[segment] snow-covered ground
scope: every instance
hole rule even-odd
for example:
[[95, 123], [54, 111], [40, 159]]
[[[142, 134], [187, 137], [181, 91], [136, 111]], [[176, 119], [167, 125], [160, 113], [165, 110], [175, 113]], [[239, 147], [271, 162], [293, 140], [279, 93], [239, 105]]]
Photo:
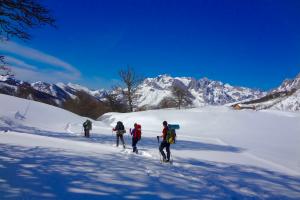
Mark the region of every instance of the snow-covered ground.
[[[93, 130], [89, 139], [82, 137], [82, 129], [81, 124], [87, 119], [61, 109], [43, 104], [13, 97], [0, 94], [0, 199], [300, 199], [300, 114], [276, 111], [234, 111], [226, 107], [208, 107], [185, 110], [159, 110], [124, 114], [114, 113], [108, 113], [100, 118], [103, 121], [93, 121]], [[165, 164], [160, 164], [156, 136], [160, 134], [163, 120], [181, 125], [181, 129], [177, 132], [178, 138], [177, 143], [171, 146], [172, 156], [174, 161], [173, 165]], [[115, 140], [110, 129], [119, 120], [123, 121], [128, 130], [135, 122], [141, 123], [143, 131], [142, 140], [138, 143], [139, 155], [131, 153], [129, 135], [125, 136], [127, 146], [125, 150], [113, 146]]]

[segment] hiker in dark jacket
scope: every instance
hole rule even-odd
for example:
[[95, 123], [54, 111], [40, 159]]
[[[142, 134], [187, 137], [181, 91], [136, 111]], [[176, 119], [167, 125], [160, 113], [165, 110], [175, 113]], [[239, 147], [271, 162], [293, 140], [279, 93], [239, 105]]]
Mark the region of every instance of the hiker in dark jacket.
[[137, 146], [136, 146], [138, 142], [141, 138], [141, 125], [140, 125], [136, 123], [134, 125], [134, 129], [131, 130], [130, 133], [132, 137], [132, 142], [133, 152], [138, 153], [138, 151]]
[[91, 121], [87, 119], [83, 124], [84, 132], [84, 136], [86, 137], [90, 137], [90, 131], [92, 128], [92, 122]]
[[116, 145], [118, 148], [119, 144], [119, 139], [120, 139], [123, 145], [124, 150], [125, 148], [125, 144], [123, 134], [126, 133], [125, 127], [124, 126], [122, 122], [118, 121], [116, 127], [112, 130], [115, 131], [116, 131]]
[[[168, 124], [165, 120], [163, 123], [163, 127], [164, 127], [162, 132], [162, 136], [161, 136], [163, 140], [162, 141], [160, 145], [159, 150], [163, 158], [163, 162], [169, 162], [170, 160], [170, 143], [168, 143], [167, 138], [167, 134], [169, 129], [168, 128]], [[167, 156], [166, 155], [164, 151], [163, 152], [164, 148], [166, 148]]]

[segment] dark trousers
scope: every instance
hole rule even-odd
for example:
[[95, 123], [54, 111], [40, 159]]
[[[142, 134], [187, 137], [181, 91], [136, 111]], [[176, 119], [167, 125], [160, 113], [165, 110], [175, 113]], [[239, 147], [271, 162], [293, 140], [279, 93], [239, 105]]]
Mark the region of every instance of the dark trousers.
[[137, 152], [137, 147], [136, 146], [139, 140], [136, 138], [132, 137], [132, 142], [133, 152]]
[[123, 134], [116, 134], [116, 145], [118, 148], [119, 144], [119, 139], [120, 139], [122, 143], [124, 148], [125, 148], [125, 142], [124, 141]]
[[[167, 143], [167, 141], [162, 141], [160, 145], [159, 150], [161, 154], [162, 155], [164, 160], [170, 160], [170, 143]], [[166, 148], [167, 156], [165, 155], [164, 148]]]
[[90, 133], [88, 132], [91, 130], [87, 129], [84, 129], [85, 138], [86, 137], [90, 137]]

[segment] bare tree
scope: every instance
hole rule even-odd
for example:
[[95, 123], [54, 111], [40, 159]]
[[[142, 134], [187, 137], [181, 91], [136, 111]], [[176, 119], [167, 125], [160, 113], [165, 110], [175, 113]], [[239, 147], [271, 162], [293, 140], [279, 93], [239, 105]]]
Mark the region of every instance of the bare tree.
[[4, 56], [0, 55], [0, 67], [3, 67], [5, 63], [4, 58]]
[[112, 91], [106, 94], [105, 98], [108, 105], [108, 106], [112, 112], [125, 112], [127, 111], [127, 107], [125, 103], [119, 97], [120, 92], [119, 94], [118, 91], [121, 89], [117, 87], [113, 87]]
[[13, 78], [14, 77], [14, 73], [13, 73], [11, 68], [0, 64], [0, 75], [5, 76], [7, 76]]
[[[14, 37], [24, 40], [28, 40], [32, 37], [29, 32], [29, 29], [46, 25], [50, 25], [55, 27], [55, 19], [51, 15], [49, 10], [42, 5], [40, 3], [38, 0], [0, 0], [0, 42], [7, 40]], [[0, 55], [0, 66], [4, 66], [6, 64], [4, 61], [4, 56]]]
[[82, 116], [89, 117], [96, 120], [99, 117], [103, 114], [109, 111], [109, 110], [104, 103], [98, 100], [94, 97], [83, 91], [78, 91], [76, 94], [77, 97], [74, 99], [71, 98], [64, 102], [62, 106], [65, 109]]
[[123, 93], [127, 100], [130, 112], [133, 112], [133, 102], [135, 98], [136, 92], [136, 88], [137, 86], [141, 81], [142, 80], [131, 67], [127, 66], [127, 68], [125, 69], [121, 69], [119, 72], [119, 76], [125, 85], [127, 89], [123, 90]]
[[175, 85], [172, 88], [172, 94], [174, 97], [174, 99], [176, 103], [178, 108], [181, 109], [181, 107], [190, 103], [191, 103], [191, 100], [190, 100], [188, 91], [179, 86]]
[[177, 107], [177, 100], [176, 102], [175, 98], [171, 97], [167, 97], [163, 98], [159, 104], [159, 106], [157, 107], [162, 108], [172, 108]]
[[12, 38], [10, 37], [15, 37], [20, 39], [27, 40], [31, 38], [31, 36], [28, 31], [29, 29], [42, 26], [47, 25], [55, 26], [55, 19], [50, 15], [50, 11], [42, 5], [40, 3], [38, 0], [0, 0], [0, 40], [6, 40]]

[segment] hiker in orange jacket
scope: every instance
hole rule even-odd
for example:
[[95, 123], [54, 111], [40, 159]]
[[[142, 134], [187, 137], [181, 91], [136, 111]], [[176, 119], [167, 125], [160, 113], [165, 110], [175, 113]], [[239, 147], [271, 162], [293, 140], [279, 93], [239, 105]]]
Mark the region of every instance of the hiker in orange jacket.
[[[169, 162], [170, 160], [170, 143], [168, 143], [167, 139], [167, 135], [169, 128], [168, 130], [168, 125], [167, 121], [164, 121], [163, 123], [163, 127], [164, 127], [162, 132], [162, 136], [161, 136], [163, 139], [160, 145], [159, 150], [163, 158], [163, 162]], [[164, 151], [163, 152], [164, 148], [166, 148], [167, 156], [166, 155]]]

